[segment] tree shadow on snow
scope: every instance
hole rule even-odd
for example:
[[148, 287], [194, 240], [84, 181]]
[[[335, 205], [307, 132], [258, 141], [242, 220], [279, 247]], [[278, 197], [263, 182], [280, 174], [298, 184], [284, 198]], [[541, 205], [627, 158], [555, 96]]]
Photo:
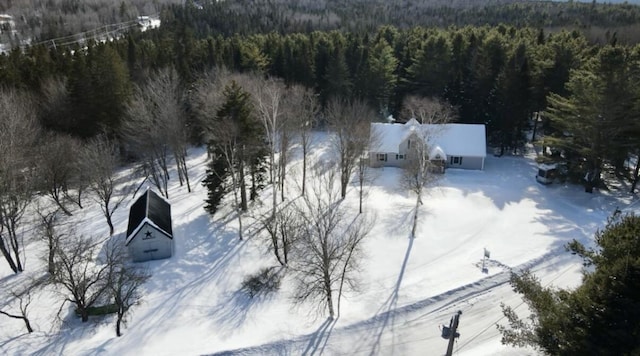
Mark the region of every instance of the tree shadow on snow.
[[262, 294], [258, 294], [253, 297], [249, 296], [245, 290], [237, 290], [229, 295], [223, 302], [218, 303], [218, 306], [210, 312], [211, 316], [215, 318], [216, 324], [224, 328], [217, 328], [215, 333], [222, 335], [226, 332], [232, 333], [243, 325], [251, 311], [272, 300], [275, 296], [277, 292]]
[[308, 336], [309, 340], [305, 349], [302, 353], [303, 356], [310, 356], [318, 354], [318, 355], [322, 355], [337, 321], [337, 317], [336, 319], [327, 318], [320, 326], [316, 331]]
[[[177, 309], [185, 306], [184, 302], [201, 293], [203, 289], [215, 283], [224, 283], [230, 278], [229, 274], [224, 272], [237, 257], [245, 245], [247, 240], [239, 241], [236, 229], [226, 229], [226, 222], [212, 222], [207, 215], [203, 214], [189, 223], [181, 225], [174, 229], [174, 236], [176, 240], [175, 253], [173, 257], [163, 260], [145, 262], [153, 275], [147, 283], [145, 289], [162, 294], [152, 300], [145, 299], [145, 303], [159, 303], [163, 305], [136, 321], [139, 331], [146, 336], [141, 341], [152, 342], [154, 324], [161, 323], [171, 316], [180, 313]], [[202, 236], [192, 236], [199, 231]], [[227, 216], [230, 221], [234, 216]]]
[[366, 348], [371, 347], [370, 355], [375, 355], [379, 353], [384, 332], [390, 327], [393, 328], [395, 316], [395, 311], [398, 302], [400, 289], [412, 250], [415, 238], [409, 237], [409, 241], [401, 269], [394, 288], [391, 294], [378, 310], [374, 319], [377, 319], [379, 326], [373, 330], [372, 336], [365, 336], [356, 350], [360, 350], [360, 348], [365, 347]]

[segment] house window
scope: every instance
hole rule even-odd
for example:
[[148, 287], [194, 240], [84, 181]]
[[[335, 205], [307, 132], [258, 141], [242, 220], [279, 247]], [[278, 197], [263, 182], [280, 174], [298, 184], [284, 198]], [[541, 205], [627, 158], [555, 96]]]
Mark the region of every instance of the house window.
[[450, 164], [454, 164], [461, 165], [462, 163], [462, 157], [457, 156], [455, 157], [451, 157], [450, 162]]
[[387, 154], [385, 153], [378, 153], [376, 156], [377, 160], [380, 161], [387, 161]]
[[410, 138], [407, 142], [407, 148], [409, 148], [410, 150], [411, 146], [411, 141]]
[[396, 160], [403, 160], [405, 159], [405, 155], [403, 154], [396, 154]]

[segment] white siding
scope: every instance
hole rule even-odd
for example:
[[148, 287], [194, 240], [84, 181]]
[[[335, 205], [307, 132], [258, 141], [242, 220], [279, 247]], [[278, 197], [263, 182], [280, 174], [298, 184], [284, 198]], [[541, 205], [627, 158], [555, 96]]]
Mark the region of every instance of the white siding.
[[134, 262], [140, 262], [168, 258], [172, 256], [174, 247], [173, 246], [173, 239], [169, 238], [166, 234], [157, 229], [153, 226], [145, 222], [142, 227], [138, 230], [136, 234], [130, 241], [127, 247], [130, 255]]

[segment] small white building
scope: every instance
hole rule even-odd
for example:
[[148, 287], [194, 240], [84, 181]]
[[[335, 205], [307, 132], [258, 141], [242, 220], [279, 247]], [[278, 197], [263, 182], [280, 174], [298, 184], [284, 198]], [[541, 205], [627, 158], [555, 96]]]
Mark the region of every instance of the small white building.
[[479, 170], [483, 170], [486, 156], [486, 132], [484, 124], [420, 124], [416, 119], [412, 119], [403, 124], [389, 123], [373, 123], [371, 129], [373, 141], [369, 151], [370, 164], [374, 167], [382, 167], [386, 166], [401, 167], [405, 165], [411, 147], [420, 141], [428, 140], [427, 144], [430, 153], [429, 158], [435, 161], [442, 162], [445, 168], [455, 168]]
[[134, 262], [140, 262], [152, 260], [168, 258], [173, 255], [174, 247], [174, 243], [172, 231], [171, 212], [171, 207], [169, 202], [151, 190], [147, 190], [144, 194], [139, 197], [132, 205], [130, 209], [129, 220], [125, 245], [127, 246], [130, 255]]
[[11, 33], [11, 34], [15, 33], [15, 23], [12, 16], [7, 14], [0, 14], [0, 34], [5, 33]]

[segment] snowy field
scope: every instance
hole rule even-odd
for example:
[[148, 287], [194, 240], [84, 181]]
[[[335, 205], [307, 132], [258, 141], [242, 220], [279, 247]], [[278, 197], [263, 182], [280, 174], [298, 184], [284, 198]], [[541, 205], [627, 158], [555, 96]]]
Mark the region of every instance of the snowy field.
[[[417, 237], [409, 240], [415, 197], [399, 187], [400, 170], [389, 168], [372, 170], [377, 178], [370, 184], [364, 210], [377, 218], [365, 243], [360, 291], [343, 297], [340, 317], [333, 322], [316, 313], [312, 305], [294, 306], [290, 299], [293, 282], [285, 277], [279, 292], [251, 300], [238, 290], [244, 277], [263, 267], [277, 265], [265, 236], [256, 235], [239, 242], [237, 235], [237, 220], [225, 209], [212, 218], [203, 210], [206, 189], [201, 185], [206, 169], [206, 152], [202, 149], [192, 149], [188, 160], [194, 191], [190, 194], [173, 179], [170, 190], [176, 251], [173, 258], [145, 263], [153, 275], [144, 286], [144, 303], [134, 309], [122, 337], [116, 338], [112, 318], [92, 319], [83, 325], [73, 314], [71, 307], [62, 309], [60, 321], [53, 322], [63, 298], [51, 285], [38, 292], [29, 312], [35, 332], [26, 335], [22, 321], [0, 316], [0, 355], [196, 355], [201, 354], [250, 355], [444, 355], [448, 342], [440, 337], [440, 325], [447, 324], [457, 310], [461, 310], [459, 337], [453, 352], [457, 355], [522, 355], [536, 352], [502, 346], [495, 324], [503, 322], [500, 303], [511, 305], [524, 315], [528, 311], [507, 283], [510, 269], [532, 268], [545, 284], [570, 288], [580, 282], [580, 260], [566, 252], [563, 246], [574, 238], [587, 244], [617, 206], [624, 210], [632, 199], [623, 191], [584, 193], [580, 186], [544, 186], [535, 182], [536, 164], [530, 157], [487, 157], [484, 171], [448, 170], [438, 186], [430, 189], [420, 210]], [[40, 242], [26, 242], [26, 272], [14, 277], [4, 260], [0, 262], [0, 290], [5, 293], [29, 278], [43, 275]], [[97, 205], [88, 201], [84, 210], [76, 209], [69, 222], [85, 235], [104, 240], [109, 231]], [[116, 237], [125, 234], [129, 202], [115, 213]], [[342, 204], [354, 207], [350, 211], [357, 212], [358, 196], [354, 182]], [[314, 155], [325, 160], [330, 153], [321, 139], [315, 144]], [[484, 247], [491, 252], [487, 274], [480, 271]], [[292, 163], [288, 184], [299, 180], [299, 161]], [[263, 204], [249, 210], [264, 209], [271, 202], [268, 188], [261, 197]], [[247, 214], [246, 237], [258, 229]], [[7, 310], [16, 307], [10, 300], [1, 300], [0, 307]], [[26, 226], [23, 233], [30, 234], [31, 227]]]

